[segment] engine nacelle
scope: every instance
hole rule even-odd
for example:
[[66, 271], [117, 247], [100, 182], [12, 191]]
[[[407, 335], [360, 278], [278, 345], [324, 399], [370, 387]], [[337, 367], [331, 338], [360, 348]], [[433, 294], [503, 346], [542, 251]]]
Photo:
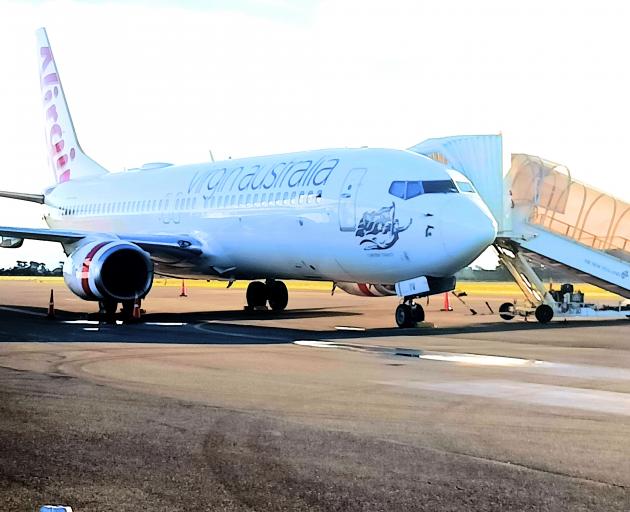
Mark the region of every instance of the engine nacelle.
[[335, 286], [352, 295], [374, 297], [379, 297], [396, 295], [395, 285], [361, 283], [339, 282]]
[[67, 258], [63, 270], [65, 283], [73, 293], [85, 300], [104, 301], [122, 301], [145, 297], [151, 289], [153, 278], [153, 263], [148, 254], [138, 246], [132, 243], [118, 240], [88, 242], [80, 247]]

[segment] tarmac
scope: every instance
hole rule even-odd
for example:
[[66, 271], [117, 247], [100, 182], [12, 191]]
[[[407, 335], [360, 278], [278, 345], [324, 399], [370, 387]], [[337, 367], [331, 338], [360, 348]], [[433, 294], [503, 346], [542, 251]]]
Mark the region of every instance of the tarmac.
[[[104, 326], [93, 318], [94, 305], [77, 299], [59, 282], [5, 281], [0, 283], [0, 498], [7, 510], [34, 510], [46, 503], [70, 504], [76, 512], [109, 510], [429, 510], [630, 510], [630, 321], [560, 321], [545, 325], [516, 319], [506, 323], [490, 312], [514, 296], [465, 296], [466, 305], [452, 298], [454, 311], [442, 311], [442, 296], [420, 301], [425, 307], [427, 324], [406, 331], [393, 327], [396, 298], [364, 298], [326, 291], [292, 290], [287, 312], [243, 311], [244, 291], [189, 287], [187, 297], [179, 297], [179, 288], [157, 286], [145, 302], [142, 324]], [[51, 286], [55, 290], [56, 320], [45, 319]]]

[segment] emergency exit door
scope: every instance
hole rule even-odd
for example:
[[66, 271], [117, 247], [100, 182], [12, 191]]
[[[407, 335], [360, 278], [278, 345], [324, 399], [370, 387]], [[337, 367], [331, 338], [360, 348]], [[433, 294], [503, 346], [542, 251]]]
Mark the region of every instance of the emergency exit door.
[[357, 194], [362, 180], [366, 172], [366, 168], [355, 168], [350, 171], [344, 180], [340, 194], [339, 205], [339, 226], [341, 231], [354, 231], [356, 227], [356, 208]]

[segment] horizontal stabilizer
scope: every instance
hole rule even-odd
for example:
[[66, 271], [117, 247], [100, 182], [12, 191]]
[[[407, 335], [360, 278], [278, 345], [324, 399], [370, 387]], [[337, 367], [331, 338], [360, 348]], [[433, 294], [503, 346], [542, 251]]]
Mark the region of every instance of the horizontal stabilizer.
[[25, 201], [34, 202], [40, 204], [44, 204], [44, 195], [40, 194], [31, 194], [15, 192], [4, 191], [0, 191], [0, 197], [8, 198]]

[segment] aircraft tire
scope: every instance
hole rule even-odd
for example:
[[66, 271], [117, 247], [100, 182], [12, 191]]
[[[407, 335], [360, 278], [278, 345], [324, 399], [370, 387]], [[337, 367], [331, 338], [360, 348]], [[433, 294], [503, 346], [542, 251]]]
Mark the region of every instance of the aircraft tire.
[[262, 307], [266, 305], [267, 299], [267, 288], [265, 283], [258, 281], [254, 281], [249, 284], [247, 289], [246, 294], [247, 305], [252, 308], [257, 307]]
[[283, 281], [270, 281], [266, 284], [267, 290], [267, 295], [270, 308], [274, 311], [281, 311], [285, 309], [288, 303], [288, 289]]
[[121, 312], [122, 322], [127, 323], [132, 322], [133, 318], [134, 300], [127, 300], [122, 302]]
[[397, 324], [399, 328], [408, 328], [415, 327], [416, 323], [413, 318], [413, 314], [411, 305], [406, 304], [401, 304], [396, 308], [395, 315], [395, 319]]
[[419, 304], [415, 304], [415, 303], [411, 305], [412, 318], [415, 323], [420, 323], [424, 321], [425, 317], [425, 313], [423, 307]]
[[554, 312], [550, 306], [546, 304], [541, 304], [536, 308], [535, 312], [535, 316], [538, 321], [543, 324], [547, 323], [553, 318]]
[[508, 302], [501, 304], [499, 308], [499, 316], [504, 320], [512, 320], [515, 316], [515, 309], [513, 304]]
[[108, 300], [106, 301], [99, 302], [99, 311], [101, 312], [101, 316], [100, 320], [107, 324], [116, 325], [116, 314], [118, 307], [118, 303], [119, 302], [115, 301]]

